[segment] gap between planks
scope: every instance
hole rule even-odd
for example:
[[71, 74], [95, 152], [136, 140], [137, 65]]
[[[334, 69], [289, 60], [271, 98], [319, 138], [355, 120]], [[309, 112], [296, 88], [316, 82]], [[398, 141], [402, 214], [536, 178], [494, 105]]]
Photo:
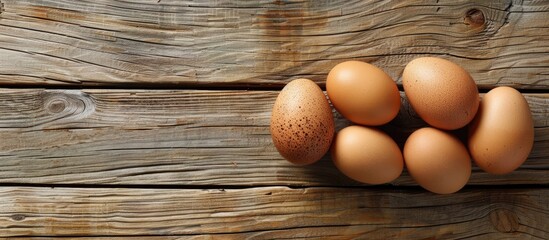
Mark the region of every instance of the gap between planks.
[[[57, 184], [23, 183], [0, 183], [0, 188], [12, 187], [29, 188], [48, 188], [52, 189], [59, 188], [97, 189], [103, 189], [107, 188], [118, 189], [138, 189], [193, 190], [217, 190], [221, 191], [230, 190], [237, 190], [261, 188], [280, 187], [285, 187], [289, 189], [329, 188], [353, 189], [374, 190], [384, 191], [391, 190], [411, 190], [428, 191], [416, 185], [399, 185], [397, 186], [388, 184], [372, 185], [316, 185], [312, 186], [302, 185], [284, 185], [280, 184], [276, 185], [215, 185], [216, 184], [209, 185], [161, 184], [81, 184], [77, 183], [73, 184]], [[542, 183], [544, 184], [523, 184], [501, 185], [484, 185], [480, 184], [474, 185], [467, 185], [460, 191], [490, 189], [510, 190], [523, 189], [545, 189], [549, 188], [549, 184]]]
[[[192, 90], [215, 91], [280, 91], [286, 85], [263, 85], [241, 84], [220, 83], [212, 84], [187, 84], [149, 83], [135, 84], [131, 83], [122, 85], [115, 84], [109, 85], [76, 85], [34, 84], [0, 84], [0, 88], [15, 89], [36, 89], [57, 90], [61, 91], [66, 90], [137, 90], [164, 91], [169, 90]], [[549, 93], [549, 89], [542, 89], [514, 88], [524, 94], [540, 94]], [[486, 93], [495, 87], [504, 86], [506, 85], [492, 86], [478, 86], [479, 93]], [[324, 91], [326, 91], [326, 87], [325, 82], [316, 84]], [[400, 92], [404, 91], [402, 84], [396, 84]]]

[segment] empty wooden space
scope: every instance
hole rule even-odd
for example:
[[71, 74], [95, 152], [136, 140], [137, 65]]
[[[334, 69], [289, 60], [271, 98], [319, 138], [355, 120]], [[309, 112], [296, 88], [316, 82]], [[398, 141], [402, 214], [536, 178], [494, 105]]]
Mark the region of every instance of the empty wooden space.
[[[295, 239], [300, 238], [323, 239], [464, 239], [549, 239], [549, 2], [543, 0], [521, 1], [361, 1], [273, 1], [85, 0], [0, 0], [0, 237], [124, 239]], [[399, 84], [402, 71], [407, 62], [419, 56], [437, 56], [454, 61], [470, 71], [482, 92], [497, 86], [512, 86], [522, 91], [534, 116], [535, 140], [533, 151], [523, 166], [509, 175], [489, 175], [475, 167], [468, 185], [457, 194], [436, 195], [420, 188], [406, 172], [391, 184], [372, 186], [358, 183], [346, 177], [335, 168], [329, 156], [310, 166], [298, 167], [286, 162], [274, 148], [269, 131], [271, 108], [280, 89], [293, 78], [308, 77], [323, 87], [328, 71], [339, 62], [352, 59], [369, 62], [382, 68]], [[425, 125], [408, 104], [405, 94], [401, 92], [403, 105], [397, 118], [383, 128], [401, 145], [412, 131]], [[334, 111], [337, 130], [352, 124]], [[465, 130], [457, 130], [456, 135], [465, 137]]]
[[355, 237], [397, 238], [402, 237], [417, 239], [425, 239], [481, 237], [496, 239], [511, 236], [522, 238], [546, 238], [549, 224], [546, 220], [549, 213], [546, 204], [547, 189], [467, 190], [455, 195], [436, 195], [417, 189], [402, 191], [390, 188], [382, 189], [303, 188], [269, 187], [238, 189], [129, 189], [107, 188], [92, 189], [70, 188], [6, 188], [0, 190], [0, 207], [6, 211], [0, 214], [0, 224], [9, 228], [9, 232], [0, 236], [25, 235], [99, 235], [108, 236], [153, 235], [178, 235], [182, 236], [205, 235], [236, 239], [251, 238], [316, 238], [332, 237], [344, 239]]
[[350, 1], [222, 1], [138, 0], [132, 1], [54, 0], [2, 0], [4, 10], [0, 17], [1, 45], [0, 52], [5, 60], [0, 67], [0, 82], [5, 84], [102, 85], [158, 84], [163, 83], [192, 85], [196, 84], [280, 86], [297, 77], [309, 77], [321, 84], [330, 68], [346, 59], [360, 59], [383, 67], [393, 78], [397, 80], [404, 65], [413, 58], [427, 54], [442, 55], [468, 68], [479, 84], [489, 87], [495, 85], [512, 85], [524, 88], [548, 89], [547, 54], [549, 50], [547, 18], [548, 6], [544, 0], [522, 1], [386, 1], [379, 2], [358, 0]]

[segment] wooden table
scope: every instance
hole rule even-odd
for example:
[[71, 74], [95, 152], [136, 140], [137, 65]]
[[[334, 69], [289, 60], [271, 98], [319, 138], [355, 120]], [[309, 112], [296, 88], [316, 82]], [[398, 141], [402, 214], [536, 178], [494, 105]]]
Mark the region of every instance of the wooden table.
[[[469, 238], [482, 239], [549, 239], [549, 0], [517, 1], [362, 1], [277, 1], [81, 0], [1, 0], [0, 21], [0, 237], [60, 237], [162, 239], [190, 238], [194, 239], [347, 238], [389, 239], [398, 238], [423, 239]], [[488, 175], [475, 167], [469, 184], [457, 194], [436, 195], [419, 188], [406, 172], [391, 184], [379, 186], [362, 185], [349, 179], [336, 170], [328, 156], [312, 166], [296, 167], [282, 159], [272, 144], [268, 127], [272, 104], [281, 88], [293, 78], [309, 78], [323, 86], [328, 71], [339, 62], [352, 59], [365, 61], [381, 67], [400, 84], [402, 71], [407, 62], [419, 56], [439, 56], [458, 63], [470, 71], [482, 93], [496, 86], [512, 86], [520, 90], [529, 102], [535, 121], [535, 146], [527, 162], [515, 172], [501, 176]], [[412, 130], [424, 125], [407, 105], [403, 94], [404, 106], [396, 120], [384, 128], [401, 143]], [[335, 114], [338, 130], [350, 124]]]

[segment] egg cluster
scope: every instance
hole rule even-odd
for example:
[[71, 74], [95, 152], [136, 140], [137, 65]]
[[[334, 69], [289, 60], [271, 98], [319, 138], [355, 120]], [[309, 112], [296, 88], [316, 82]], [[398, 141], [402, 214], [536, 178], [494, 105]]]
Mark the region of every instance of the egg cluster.
[[[344, 128], [336, 133], [332, 110], [327, 98], [317, 84], [310, 80], [304, 79], [293, 80], [282, 89], [273, 106], [270, 129], [274, 145], [284, 158], [297, 165], [306, 165], [316, 162], [329, 151], [336, 167], [347, 176], [357, 181], [370, 184], [381, 184], [391, 182], [400, 176], [405, 165], [410, 175], [420, 186], [434, 193], [445, 194], [459, 191], [467, 182], [471, 174], [471, 158], [484, 171], [494, 174], [507, 174], [518, 168], [527, 158], [533, 146], [534, 138], [533, 118], [527, 102], [521, 93], [511, 87], [498, 87], [491, 90], [481, 100], [476, 84], [468, 72], [458, 65], [447, 60], [433, 57], [421, 57], [413, 60], [406, 65], [402, 74], [402, 84], [411, 107], [430, 126], [418, 129], [408, 137], [402, 150], [390, 136], [378, 128], [396, 118], [401, 104], [400, 93], [394, 80], [381, 69], [365, 62], [349, 61], [338, 64], [329, 72], [326, 82], [326, 92], [334, 108], [344, 117], [356, 124]], [[468, 137], [466, 145], [449, 131], [463, 128], [468, 128]]]

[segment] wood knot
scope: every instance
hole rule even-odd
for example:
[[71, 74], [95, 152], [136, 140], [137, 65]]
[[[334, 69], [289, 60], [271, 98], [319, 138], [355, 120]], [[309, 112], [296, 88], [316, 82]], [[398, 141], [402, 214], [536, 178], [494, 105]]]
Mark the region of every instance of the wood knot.
[[26, 217], [24, 215], [20, 214], [15, 214], [11, 216], [11, 219], [15, 221], [23, 221]]
[[477, 28], [484, 27], [485, 25], [485, 18], [484, 14], [481, 10], [473, 8], [467, 11], [464, 18], [464, 23], [469, 26], [473, 28]]
[[276, 5], [286, 5], [286, 2], [284, 1], [279, 0], [275, 0], [273, 3]]
[[519, 227], [519, 222], [518, 218], [514, 212], [504, 209], [495, 209], [494, 211], [490, 212], [490, 219], [492, 224], [495, 228], [497, 230], [500, 232], [507, 233], [511, 233], [517, 231]]
[[95, 111], [95, 105], [92, 99], [88, 96], [80, 91], [76, 90], [67, 90], [63, 91], [51, 91], [46, 94], [44, 104], [44, 108], [47, 113], [56, 117], [54, 118], [60, 120], [63, 119], [81, 119], [87, 116]]
[[3, 4], [1, 0], [0, 1], [0, 14], [4, 12], [5, 11], [4, 8], [4, 2]]
[[57, 113], [61, 112], [65, 109], [66, 103], [67, 102], [61, 99], [55, 99], [50, 102], [48, 106], [48, 110], [52, 113]]

